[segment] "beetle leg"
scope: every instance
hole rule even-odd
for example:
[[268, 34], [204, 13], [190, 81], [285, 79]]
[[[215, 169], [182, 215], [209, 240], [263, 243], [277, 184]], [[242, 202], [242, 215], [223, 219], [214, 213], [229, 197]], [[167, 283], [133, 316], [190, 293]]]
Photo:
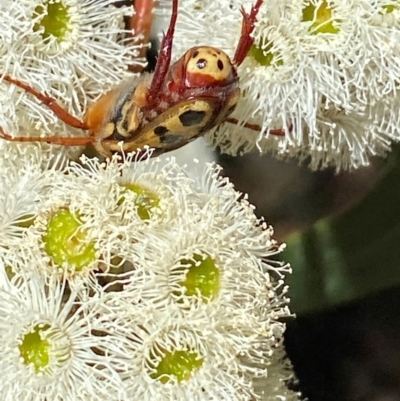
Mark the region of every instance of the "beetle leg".
[[[285, 136], [285, 131], [282, 129], [273, 129], [269, 131], [269, 135], [280, 136]], [[290, 129], [291, 131], [291, 126]]]
[[[134, 6], [135, 14], [130, 18], [129, 27], [131, 34], [132, 39], [138, 40], [138, 36], [142, 36], [138, 42], [138, 44], [142, 46], [139, 50], [138, 58], [145, 58], [149, 42], [151, 29], [153, 21], [154, 0], [134, 0]], [[137, 73], [142, 71], [144, 67], [140, 65], [135, 64], [128, 67], [129, 71]]]
[[72, 127], [81, 129], [88, 130], [87, 125], [82, 121], [72, 115], [67, 111], [57, 104], [56, 100], [45, 94], [39, 92], [30, 86], [24, 83], [9, 76], [0, 73], [0, 79], [2, 78], [6, 81], [17, 86], [22, 89], [29, 93], [38, 99], [42, 103], [46, 106], [62, 121], [68, 125]]
[[164, 34], [160, 49], [159, 54], [156, 65], [155, 70], [151, 83], [150, 88], [147, 94], [147, 99], [150, 106], [154, 101], [159, 92], [167, 74], [170, 66], [172, 49], [175, 27], [177, 19], [178, 13], [178, 0], [173, 0], [172, 7], [172, 13], [170, 21], [169, 27], [166, 34]]
[[234, 64], [238, 66], [242, 63], [251, 47], [254, 41], [254, 39], [251, 35], [253, 31], [259, 9], [263, 2], [263, 0], [257, 0], [254, 6], [252, 6], [250, 13], [246, 13], [246, 12], [242, 6], [241, 11], [243, 16], [241, 36], [237, 47], [235, 53], [233, 60]]
[[[239, 121], [234, 118], [230, 117], [224, 120], [224, 122], [226, 122], [242, 126], [244, 127], [252, 130], [261, 132], [262, 128], [262, 127], [257, 124], [253, 124], [245, 122], [246, 123], [241, 123], [239, 124]], [[271, 135], [278, 136], [285, 136], [285, 131], [282, 129], [274, 129], [269, 131], [270, 136]], [[290, 130], [293, 128], [291, 127], [288, 129]]]
[[93, 138], [89, 136], [90, 137], [64, 137], [60, 136], [34, 137], [28, 137], [24, 136], [18, 137], [14, 137], [4, 132], [4, 131], [0, 126], [0, 137], [8, 141], [17, 142], [43, 142], [51, 144], [61, 145], [68, 146], [83, 146], [93, 142]]

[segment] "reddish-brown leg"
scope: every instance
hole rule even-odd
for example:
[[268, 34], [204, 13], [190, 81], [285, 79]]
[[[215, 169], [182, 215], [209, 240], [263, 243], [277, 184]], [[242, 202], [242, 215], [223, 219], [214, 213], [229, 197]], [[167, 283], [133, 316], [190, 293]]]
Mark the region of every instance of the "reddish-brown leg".
[[63, 137], [59, 136], [37, 137], [14, 137], [10, 135], [5, 133], [3, 129], [0, 126], [0, 137], [8, 141], [19, 142], [43, 142], [47, 143], [68, 146], [83, 146], [93, 142], [93, 137]]
[[168, 72], [170, 65], [173, 40], [178, 13], [178, 0], [172, 0], [172, 13], [168, 30], [167, 31], [163, 38], [152, 81], [147, 95], [147, 99], [150, 106], [155, 99], [161, 87]]
[[37, 98], [41, 102], [51, 110], [52, 110], [57, 117], [62, 121], [68, 125], [72, 127], [77, 128], [84, 130], [89, 130], [86, 124], [72, 115], [56, 103], [56, 100], [50, 97], [35, 90], [35, 89], [28, 85], [7, 75], [0, 74], [0, 79], [2, 78], [6, 81], [19, 87]]
[[[150, 37], [150, 33], [153, 21], [154, 0], [135, 0], [134, 5], [135, 13], [130, 20], [129, 27], [131, 31], [132, 37], [136, 39], [140, 34], [141, 38], [138, 42], [135, 40], [135, 44], [142, 44], [143, 48], [139, 49], [138, 57], [143, 58], [145, 57]], [[130, 65], [129, 70], [133, 72], [140, 72], [143, 70], [143, 66], [137, 65]]]
[[257, 16], [259, 9], [263, 2], [263, 0], [257, 0], [255, 4], [248, 15], [242, 6], [241, 11], [243, 16], [241, 36], [233, 59], [234, 65], [238, 66], [242, 63], [251, 47], [254, 41], [251, 35], [254, 29], [254, 25], [257, 19]]
[[[260, 132], [263, 128], [258, 125], [245, 122], [246, 123], [240, 123], [237, 119], [230, 117], [225, 120], [225, 122], [226, 122], [242, 126], [249, 129]], [[285, 136], [285, 131], [281, 129], [273, 129], [275, 130], [270, 130], [269, 133], [270, 135], [281, 136]]]

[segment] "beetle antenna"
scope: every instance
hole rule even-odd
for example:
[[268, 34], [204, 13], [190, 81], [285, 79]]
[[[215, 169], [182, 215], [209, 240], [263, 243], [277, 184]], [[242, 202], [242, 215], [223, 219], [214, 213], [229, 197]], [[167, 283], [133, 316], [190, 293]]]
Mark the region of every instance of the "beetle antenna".
[[170, 66], [172, 49], [173, 41], [175, 31], [175, 27], [178, 15], [178, 0], [173, 0], [171, 20], [166, 34], [164, 34], [161, 44], [160, 50], [156, 65], [155, 70], [151, 84], [147, 96], [147, 101], [151, 104], [160, 90], [163, 83], [168, 72]]

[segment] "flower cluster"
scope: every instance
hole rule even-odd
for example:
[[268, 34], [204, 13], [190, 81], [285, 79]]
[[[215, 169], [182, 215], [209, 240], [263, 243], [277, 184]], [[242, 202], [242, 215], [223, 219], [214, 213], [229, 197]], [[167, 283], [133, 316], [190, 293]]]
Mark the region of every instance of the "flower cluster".
[[[124, 18], [132, 15], [132, 6], [115, 7], [113, 0], [29, 0], [17, 1], [7, 0], [0, 3], [0, 74], [6, 74], [30, 86], [38, 92], [49, 94], [61, 107], [81, 120], [88, 105], [99, 97], [105, 91], [133, 74], [128, 74], [127, 67], [134, 64], [145, 65], [145, 60], [136, 58], [142, 45], [125, 28]], [[14, 136], [70, 135], [83, 135], [79, 130], [72, 129], [57, 118], [52, 111], [27, 92], [7, 82], [0, 75], [0, 125], [5, 132]]]
[[[389, 150], [392, 142], [400, 139], [398, 128], [400, 122], [398, 88], [400, 73], [398, 58], [400, 53], [399, 4], [394, 0], [286, 0], [278, 1], [264, 0], [260, 10], [254, 36], [255, 42], [239, 72], [243, 96], [234, 115], [240, 122], [256, 123], [262, 127], [262, 133], [227, 123], [210, 133], [208, 138], [224, 152], [235, 155], [257, 148], [261, 151], [270, 151], [282, 157], [295, 156], [308, 161], [313, 169], [334, 166], [338, 168], [354, 168], [367, 165], [371, 156], [384, 154]], [[248, 11], [255, 0], [185, 0], [182, 4], [174, 48], [178, 56], [191, 46], [203, 44], [216, 46], [233, 55], [241, 33], [241, 5]], [[270, 135], [271, 130], [281, 128], [285, 136]]]
[[0, 352], [1, 398], [6, 401], [17, 399], [77, 401], [113, 399], [124, 401], [130, 399], [157, 400], [297, 400], [299, 395], [285, 388], [285, 381], [290, 375], [280, 360], [284, 327], [280, 319], [289, 315], [283, 279], [290, 267], [269, 259], [283, 248], [272, 239], [272, 228], [255, 217], [253, 207], [235, 191], [229, 181], [219, 176], [219, 168], [211, 164], [199, 171], [197, 180], [191, 180], [173, 159], [162, 165], [159, 159], [148, 161], [149, 150], [143, 155], [116, 156], [105, 163], [83, 157], [80, 164], [63, 165], [61, 158], [44, 163], [37, 151], [0, 159], [2, 169], [0, 202], [2, 206], [0, 248], [0, 332], [4, 341]]

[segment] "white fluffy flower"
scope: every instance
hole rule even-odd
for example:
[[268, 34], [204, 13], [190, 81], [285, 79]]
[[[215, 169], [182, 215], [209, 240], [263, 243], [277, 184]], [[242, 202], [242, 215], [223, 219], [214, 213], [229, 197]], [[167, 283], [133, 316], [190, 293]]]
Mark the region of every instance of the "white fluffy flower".
[[254, 338], [239, 337], [227, 331], [222, 333], [210, 326], [208, 319], [192, 316], [191, 320], [187, 319], [183, 321], [169, 319], [166, 315], [154, 311], [151, 316], [136, 314], [136, 321], [129, 324], [119, 321], [120, 325], [125, 329], [126, 339], [121, 345], [127, 358], [129, 368], [122, 376], [127, 393], [131, 397], [138, 397], [145, 400], [185, 400], [189, 399], [204, 400], [248, 400], [254, 397], [253, 382], [254, 376], [267, 373], [265, 369], [255, 368], [244, 363], [239, 356], [247, 354], [249, 349], [257, 343]]
[[78, 186], [84, 186], [88, 192], [90, 191], [95, 198], [102, 202], [103, 208], [114, 214], [116, 219], [132, 219], [138, 231], [140, 226], [148, 227], [150, 225], [168, 225], [181, 213], [182, 191], [188, 181], [176, 163], [172, 161], [163, 164], [159, 158], [148, 160], [151, 156], [152, 150], [148, 149], [140, 156], [133, 154], [126, 156], [113, 155], [112, 159], [101, 163], [96, 159], [92, 159], [85, 157], [81, 157], [82, 164], [72, 162], [67, 170], [74, 176], [74, 180]]
[[[212, 142], [224, 152], [231, 154], [247, 152], [256, 147], [261, 151], [270, 151], [282, 156], [299, 156], [310, 161], [312, 169], [333, 165], [339, 169], [368, 165], [370, 156], [385, 153], [392, 142], [400, 139], [398, 132], [393, 132], [392, 128], [398, 122], [398, 112], [393, 112], [393, 106], [398, 104], [397, 83], [400, 77], [397, 58], [400, 51], [400, 36], [397, 16], [400, 11], [396, 2], [381, 0], [372, 2], [365, 0], [311, 0], [304, 2], [285, 0], [278, 3], [265, 0], [260, 9], [254, 34], [255, 42], [239, 71], [241, 89], [243, 95], [233, 116], [241, 122], [257, 124], [263, 129], [259, 132], [226, 123], [208, 135]], [[175, 43], [176, 57], [192, 46], [204, 44], [220, 47], [232, 57], [240, 36], [242, 19], [239, 10], [242, 4], [248, 11], [254, 0], [216, 1], [204, 1], [188, 0], [182, 3]], [[282, 136], [270, 135], [272, 129], [281, 129], [286, 133]], [[381, 114], [377, 115], [374, 111], [378, 106]], [[336, 119], [340, 121], [335, 129]]]
[[[3, 343], [0, 354], [0, 370], [3, 378], [0, 388], [0, 392], [4, 401], [19, 399], [28, 401], [53, 400], [75, 401], [80, 400], [100, 400], [110, 397], [118, 400], [121, 387], [121, 381], [117, 373], [119, 366], [118, 360], [121, 356], [115, 344], [118, 340], [104, 330], [102, 323], [103, 318], [93, 306], [90, 310], [79, 302], [76, 291], [67, 289], [66, 281], [60, 281], [53, 276], [46, 283], [37, 276], [25, 276], [19, 286], [9, 286], [0, 288], [0, 331]], [[104, 353], [100, 354], [97, 349], [103, 349]]]
[[[255, 217], [253, 207], [235, 190], [228, 180], [219, 176], [220, 169], [212, 164], [198, 171], [199, 179], [190, 179], [172, 158], [163, 166], [156, 160], [143, 160], [133, 154], [114, 157], [105, 163], [83, 157], [81, 166], [72, 162], [69, 167], [44, 171], [34, 169], [35, 164], [22, 159], [16, 166], [30, 179], [29, 199], [19, 196], [33, 217], [16, 239], [5, 237], [1, 253], [0, 298], [4, 297], [0, 311], [0, 331], [6, 328], [6, 321], [13, 326], [14, 337], [6, 345], [4, 357], [0, 357], [0, 370], [11, 363], [9, 383], [25, 368], [30, 370], [26, 385], [21, 387], [29, 401], [34, 390], [53, 400], [57, 391], [67, 400], [86, 396], [90, 399], [107, 398], [122, 400], [138, 397], [146, 400], [189, 399], [247, 400], [258, 396], [254, 384], [261, 378], [268, 380], [268, 365], [275, 349], [281, 347], [285, 325], [279, 319], [290, 315], [283, 278], [290, 270], [289, 266], [269, 259], [283, 249], [272, 239], [273, 229]], [[46, 349], [49, 360], [28, 361], [25, 342], [33, 341]], [[93, 353], [89, 380], [80, 370]], [[10, 387], [3, 387], [7, 397], [15, 396]], [[76, 358], [67, 352], [72, 348], [78, 349]], [[16, 178], [9, 174], [9, 181], [16, 184]], [[88, 353], [79, 351], [86, 344]], [[13, 320], [7, 318], [13, 312]]]

